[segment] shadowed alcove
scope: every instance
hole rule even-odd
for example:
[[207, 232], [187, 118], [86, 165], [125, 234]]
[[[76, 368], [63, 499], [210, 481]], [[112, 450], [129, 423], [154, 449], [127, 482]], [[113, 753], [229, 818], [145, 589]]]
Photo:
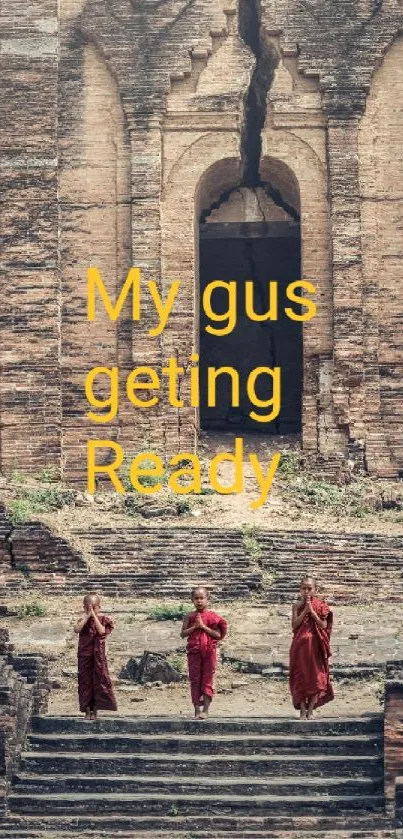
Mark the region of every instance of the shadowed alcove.
[[[199, 226], [200, 343], [200, 425], [203, 430], [234, 430], [274, 434], [300, 433], [301, 427], [303, 364], [302, 324], [288, 318], [283, 309], [291, 304], [286, 295], [287, 284], [301, 279], [301, 242], [299, 218], [299, 193], [295, 178], [283, 163], [273, 160], [266, 163], [266, 179], [254, 188], [239, 186], [222, 188], [229, 173], [229, 160], [217, 165], [208, 174], [208, 183], [204, 183]], [[226, 336], [213, 335], [206, 331], [209, 321], [203, 308], [203, 293], [209, 283], [217, 281], [236, 282], [237, 298], [237, 318], [235, 328]], [[272, 422], [260, 422], [250, 416], [252, 410], [264, 415], [267, 411], [254, 405], [247, 393], [247, 380], [251, 372], [258, 367], [281, 367], [281, 411]], [[207, 372], [210, 367], [231, 367], [239, 372], [240, 406], [232, 405], [232, 377], [227, 373], [221, 374], [217, 382], [215, 405], [207, 405]], [[270, 308], [269, 282], [278, 282], [278, 319], [253, 321], [247, 316], [245, 302], [246, 281], [254, 281], [253, 307], [256, 315], [264, 315]], [[269, 400], [273, 394], [273, 383], [269, 374], [263, 373], [256, 378], [255, 394], [258, 400]], [[213, 312], [224, 315], [228, 310], [228, 290], [216, 287], [211, 298]], [[294, 303], [292, 309], [298, 313], [298, 306]], [[224, 173], [220, 170], [225, 163]]]

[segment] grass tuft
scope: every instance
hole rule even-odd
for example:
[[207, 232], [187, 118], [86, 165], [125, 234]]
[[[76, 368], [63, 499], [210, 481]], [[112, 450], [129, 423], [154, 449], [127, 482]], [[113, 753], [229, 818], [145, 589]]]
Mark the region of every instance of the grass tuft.
[[34, 601], [26, 604], [19, 604], [17, 608], [17, 618], [22, 619], [29, 617], [45, 617], [47, 614], [47, 610], [45, 606], [38, 601]]
[[148, 613], [147, 620], [161, 621], [178, 620], [182, 620], [189, 612], [189, 608], [184, 604], [178, 605], [168, 605], [156, 606]]

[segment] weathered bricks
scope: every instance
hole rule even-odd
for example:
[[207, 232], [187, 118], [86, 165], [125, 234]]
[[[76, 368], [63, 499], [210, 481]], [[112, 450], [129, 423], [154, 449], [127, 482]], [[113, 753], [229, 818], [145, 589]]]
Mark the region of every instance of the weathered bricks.
[[242, 530], [206, 527], [125, 525], [117, 528], [99, 525], [73, 531], [86, 556], [39, 523], [18, 526], [14, 529], [5, 521], [0, 546], [4, 558], [2, 583], [6, 592], [22, 593], [35, 590], [44, 594], [78, 594], [91, 588], [110, 595], [187, 598], [192, 586], [200, 582], [207, 583], [217, 597], [230, 600], [258, 594], [261, 601], [275, 603], [290, 603], [294, 599], [296, 582], [307, 572], [317, 577], [323, 594], [337, 603], [357, 603], [390, 601], [398, 603], [403, 601], [402, 561], [403, 557], [403, 539], [370, 533], [340, 534], [312, 531], [255, 531], [256, 555], [250, 553]]
[[[185, 360], [198, 342], [196, 325], [198, 270], [195, 223], [223, 193], [239, 187], [245, 140], [245, 104], [254, 68], [265, 50], [255, 56], [240, 36], [237, 25], [238, 0], [175, 0], [144, 10], [126, 0], [67, 0], [58, 6], [55, 0], [4, 0], [1, 13], [4, 108], [2, 191], [5, 246], [1, 291], [3, 336], [0, 464], [5, 471], [16, 467], [33, 472], [51, 463], [61, 467], [66, 478], [82, 486], [85, 482], [85, 441], [99, 431], [88, 422], [82, 381], [94, 363], [117, 364], [127, 373], [135, 361], [160, 365], [172, 351]], [[304, 331], [303, 438], [304, 452], [335, 476], [348, 458], [356, 469], [387, 477], [403, 470], [402, 419], [402, 348], [398, 325], [403, 315], [399, 284], [403, 245], [399, 223], [403, 192], [400, 144], [402, 115], [394, 106], [402, 83], [402, 7], [398, 2], [371, 4], [363, 0], [306, 3], [301, 0], [261, 0], [262, 37], [270, 35], [271, 79], [260, 173], [301, 216], [303, 274], [317, 283], [319, 313]], [[101, 315], [93, 328], [86, 323], [85, 274], [88, 264], [98, 264], [112, 296], [120, 288], [129, 266], [136, 263], [165, 290], [167, 283], [179, 277], [185, 296], [162, 339], [150, 339], [146, 332], [150, 313], [140, 327], [132, 327], [128, 310], [118, 325]], [[102, 429], [104, 435], [136, 450], [145, 443], [166, 454], [197, 445], [197, 418], [193, 409], [184, 409], [181, 416], [164, 401], [152, 411], [132, 412], [124, 404], [118, 419]]]
[[6, 806], [6, 797], [13, 774], [16, 769], [23, 744], [31, 725], [32, 715], [47, 711], [47, 700], [49, 689], [47, 663], [45, 658], [39, 655], [14, 655], [8, 641], [8, 631], [1, 628], [0, 653], [0, 816], [4, 813]]

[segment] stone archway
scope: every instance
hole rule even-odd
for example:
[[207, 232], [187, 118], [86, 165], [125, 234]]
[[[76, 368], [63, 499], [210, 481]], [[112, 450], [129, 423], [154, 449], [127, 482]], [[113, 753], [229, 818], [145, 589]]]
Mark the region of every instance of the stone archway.
[[[161, 227], [161, 268], [163, 293], [167, 292], [171, 279], [178, 279], [181, 284], [181, 305], [174, 310], [170, 320], [171, 328], [165, 331], [162, 337], [163, 358], [175, 356], [179, 364], [188, 370], [191, 354], [199, 351], [199, 285], [197, 280], [199, 271], [199, 216], [208, 201], [213, 188], [217, 188], [217, 197], [241, 181], [241, 162], [239, 158], [239, 135], [235, 132], [215, 132], [187, 137], [187, 145], [178, 152], [178, 136], [172, 133], [172, 163], [166, 169], [160, 209]], [[168, 453], [187, 449], [192, 450], [197, 444], [199, 424], [199, 409], [190, 406], [190, 391], [189, 378], [185, 377], [181, 386], [181, 393], [185, 406], [181, 410], [179, 423], [177, 411], [167, 406], [165, 413], [165, 431], [166, 449]], [[165, 155], [171, 157], [171, 137], [167, 134], [165, 140]]]
[[[318, 314], [303, 329], [303, 374], [302, 419], [303, 448], [308, 455], [331, 457], [346, 444], [334, 421], [331, 390], [332, 386], [333, 319], [331, 272], [331, 244], [329, 226], [325, 147], [323, 137], [323, 155], [304, 139], [291, 132], [268, 127], [263, 134], [261, 181], [279, 189], [284, 202], [300, 214], [301, 236], [301, 277], [315, 283]], [[239, 136], [236, 131], [217, 131], [205, 133], [190, 131], [178, 141], [178, 131], [164, 133], [164, 154], [168, 164], [165, 168], [161, 207], [161, 246], [162, 290], [167, 292], [171, 278], [180, 279], [182, 292], [181, 304], [171, 318], [171, 328], [163, 334], [163, 358], [175, 354], [179, 362], [188, 367], [191, 354], [199, 351], [199, 221], [202, 211], [209, 207], [225, 193], [233, 190], [241, 183], [241, 161], [239, 155]], [[177, 413], [168, 407], [166, 414], [166, 437], [167, 451], [176, 451], [195, 446], [200, 422], [197, 410], [188, 406], [182, 409], [179, 424]], [[184, 380], [182, 392], [186, 406], [190, 404], [189, 386]]]

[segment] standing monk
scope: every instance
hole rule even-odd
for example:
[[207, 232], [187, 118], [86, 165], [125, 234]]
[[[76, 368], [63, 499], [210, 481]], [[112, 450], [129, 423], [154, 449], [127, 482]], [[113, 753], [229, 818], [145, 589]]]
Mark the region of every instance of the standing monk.
[[329, 674], [330, 642], [333, 620], [333, 614], [325, 602], [321, 601], [316, 595], [316, 587], [315, 580], [311, 577], [306, 577], [301, 581], [300, 598], [293, 606], [292, 613], [292, 627], [294, 635], [290, 651], [290, 671], [289, 676], [291, 693], [294, 707], [300, 710], [300, 719], [312, 719], [314, 709], [334, 699], [334, 694]]
[[101, 605], [99, 596], [95, 593], [89, 593], [84, 596], [83, 600], [84, 614], [76, 623], [74, 630], [79, 635], [78, 652], [78, 690], [80, 711], [85, 712], [86, 719], [96, 720], [98, 710], [106, 710], [117, 711], [117, 706], [111, 680], [109, 675], [105, 647], [105, 640], [114, 627], [111, 619], [100, 613]]
[[192, 590], [191, 597], [196, 610], [184, 618], [181, 633], [181, 638], [187, 638], [187, 646], [188, 668], [192, 702], [194, 706], [196, 719], [203, 719], [208, 717], [209, 708], [214, 694], [213, 684], [217, 657], [217, 643], [225, 637], [228, 627], [227, 622], [215, 612], [207, 608], [208, 602], [208, 595], [206, 587], [198, 586]]

